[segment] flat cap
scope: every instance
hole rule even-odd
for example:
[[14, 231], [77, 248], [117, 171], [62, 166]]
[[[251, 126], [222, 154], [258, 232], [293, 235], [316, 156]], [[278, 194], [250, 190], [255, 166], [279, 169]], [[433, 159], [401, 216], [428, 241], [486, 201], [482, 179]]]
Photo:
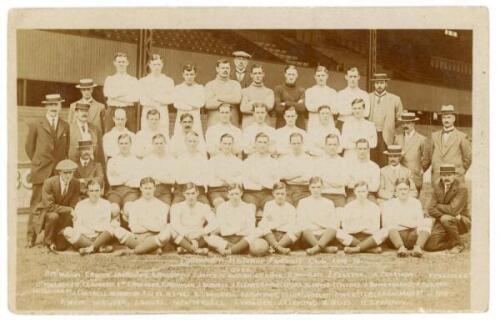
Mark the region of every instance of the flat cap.
[[236, 51], [231, 54], [235, 57], [245, 58], [248, 59], [252, 58], [252, 55], [251, 55], [244, 51]]
[[59, 171], [75, 171], [78, 167], [78, 165], [76, 163], [69, 159], [67, 159], [60, 161], [56, 166], [56, 170]]

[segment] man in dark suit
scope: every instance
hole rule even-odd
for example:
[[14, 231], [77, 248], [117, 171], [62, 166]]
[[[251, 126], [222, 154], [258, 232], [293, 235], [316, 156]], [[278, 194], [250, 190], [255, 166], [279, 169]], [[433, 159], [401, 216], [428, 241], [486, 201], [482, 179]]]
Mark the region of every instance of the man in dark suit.
[[80, 184], [80, 200], [87, 198], [87, 186], [89, 181], [93, 180], [99, 183], [100, 187], [103, 187], [104, 183], [104, 172], [103, 167], [101, 163], [92, 159], [92, 157], [94, 146], [91, 140], [80, 140], [78, 143], [79, 159], [77, 162], [78, 167], [74, 174], [74, 178], [79, 180]]
[[100, 162], [104, 162], [104, 155], [102, 145], [102, 136], [100, 131], [91, 123], [88, 120], [90, 104], [84, 103], [77, 103], [75, 109], [75, 118], [70, 125], [70, 139], [68, 155], [69, 158], [76, 162], [79, 158], [78, 144], [80, 140], [91, 140], [95, 148], [93, 152], [94, 160]]
[[431, 148], [432, 164], [432, 183], [438, 182], [439, 178], [437, 178], [439, 168], [441, 164], [451, 164], [455, 165], [457, 173], [457, 177], [462, 183], [464, 180], [464, 176], [471, 165], [472, 161], [471, 145], [465, 133], [462, 132], [456, 129], [454, 125], [456, 120], [456, 111], [452, 105], [451, 105], [441, 107], [441, 116], [443, 127], [441, 130], [432, 133], [432, 144]]
[[88, 122], [92, 124], [103, 134], [103, 120], [105, 108], [105, 105], [95, 100], [92, 95], [94, 88], [98, 86], [92, 79], [81, 79], [79, 83], [76, 86], [80, 91], [83, 97], [79, 100], [70, 104], [70, 109], [68, 113], [68, 123], [70, 124], [74, 121], [76, 114], [76, 107], [77, 103], [85, 103], [90, 105], [88, 116]]
[[35, 208], [32, 221], [34, 229], [35, 237], [44, 229], [44, 244], [52, 251], [64, 250], [68, 246], [62, 233], [63, 229], [72, 225], [74, 207], [79, 200], [80, 192], [80, 185], [79, 181], [73, 178], [74, 173], [77, 168], [77, 164], [68, 159], [60, 161], [57, 165], [56, 168], [60, 175], [52, 176], [44, 181], [42, 191], [42, 198], [40, 202]]
[[234, 68], [231, 69], [230, 79], [234, 79], [240, 83], [242, 89], [247, 87], [252, 84], [252, 79], [250, 75], [251, 70], [250, 72], [247, 68], [249, 60], [252, 56], [244, 51], [236, 51], [232, 53], [234, 57]]
[[456, 170], [454, 164], [442, 164], [440, 168], [440, 181], [434, 188], [431, 204], [428, 210], [429, 215], [436, 219], [430, 237], [424, 248], [429, 251], [435, 251], [449, 249], [450, 253], [459, 253], [463, 251], [464, 247], [463, 243], [460, 238], [460, 234], [466, 233], [470, 230], [471, 224], [470, 214], [468, 208], [468, 203], [467, 190], [456, 177]]
[[[31, 170], [32, 194], [30, 204], [31, 212], [40, 201], [42, 196], [42, 187], [43, 181], [51, 176], [55, 175], [55, 167], [58, 162], [68, 157], [69, 139], [69, 125], [58, 116], [61, 109], [61, 103], [64, 101], [59, 94], [48, 94], [42, 102], [46, 108], [46, 115], [30, 124], [29, 129], [25, 144], [25, 150], [27, 155], [31, 161]], [[36, 236], [33, 229], [31, 215], [28, 221], [28, 244], [33, 245]]]

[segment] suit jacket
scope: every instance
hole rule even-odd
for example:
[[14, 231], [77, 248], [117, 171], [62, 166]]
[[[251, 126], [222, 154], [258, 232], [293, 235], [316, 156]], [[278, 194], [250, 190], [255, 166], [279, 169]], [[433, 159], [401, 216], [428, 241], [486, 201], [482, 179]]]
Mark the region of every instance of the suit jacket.
[[[70, 126], [70, 140], [68, 156], [71, 159], [76, 162], [79, 162], [78, 142], [82, 139], [81, 132], [78, 125], [75, 120]], [[100, 131], [92, 124], [88, 123], [88, 130], [91, 136], [92, 141], [94, 145], [94, 159], [99, 162], [104, 162], [104, 155], [102, 145], [102, 136]]]
[[395, 132], [396, 126], [396, 120], [400, 115], [402, 113], [403, 107], [400, 97], [388, 92], [381, 98], [380, 103], [377, 103], [378, 98], [373, 92], [369, 94], [371, 111], [370, 111], [369, 120], [373, 122], [375, 110], [381, 109], [382, 114], [385, 115], [383, 128], [382, 133], [386, 145], [392, 145], [394, 141]]
[[444, 184], [440, 180], [434, 187], [431, 203], [428, 211], [429, 215], [435, 218], [439, 218], [445, 214], [453, 216], [460, 215], [467, 218], [470, 223], [470, 214], [468, 208], [468, 193], [467, 188], [460, 184], [459, 180], [455, 180], [451, 185], [447, 193], [444, 195]]
[[80, 182], [80, 195], [87, 195], [87, 184], [91, 179], [98, 181], [103, 188], [104, 182], [104, 172], [102, 164], [93, 160], [92, 160], [84, 167], [79, 160], [78, 163], [78, 167], [74, 174], [74, 178], [79, 180], [81, 179], [85, 180]]
[[455, 165], [458, 174], [463, 176], [470, 166], [472, 161], [471, 145], [465, 134], [457, 129], [451, 132], [446, 143], [443, 146], [442, 139], [442, 130], [432, 133], [432, 144], [431, 148], [432, 154], [432, 182], [435, 183], [438, 181], [439, 171], [440, 165], [447, 163]]
[[429, 168], [431, 161], [431, 148], [430, 141], [424, 136], [416, 132], [406, 143], [405, 141], [404, 134], [398, 134], [395, 138], [394, 143], [401, 146], [404, 153], [401, 160], [401, 164], [408, 168], [412, 173], [412, 179], [414, 180], [416, 187], [420, 189], [423, 184], [423, 173]]
[[401, 165], [400, 166], [397, 171], [393, 170], [392, 166], [389, 165], [382, 168], [380, 172], [381, 174], [380, 183], [380, 187], [378, 193], [379, 197], [387, 200], [393, 198], [396, 189], [395, 184], [397, 179], [402, 178], [406, 178], [410, 179], [410, 196], [417, 198], [418, 194], [415, 184], [412, 178], [412, 172], [407, 168]]
[[237, 78], [236, 73], [236, 68], [233, 64], [232, 68], [231, 66], [230, 79], [238, 81], [240, 84], [242, 89], [247, 87], [251, 85], [252, 84], [252, 80], [250, 76], [250, 66], [247, 67], [245, 71], [245, 74], [242, 80], [240, 82]]
[[42, 198], [34, 210], [33, 222], [34, 230], [37, 234], [40, 233], [44, 226], [46, 214], [54, 212], [57, 213], [68, 213], [73, 209], [79, 200], [80, 192], [80, 184], [78, 180], [74, 179], [71, 180], [66, 194], [62, 196], [60, 180], [60, 176], [56, 175], [49, 178], [44, 181], [42, 191]]
[[[90, 108], [88, 114], [88, 122], [93, 125], [103, 134], [103, 120], [105, 108], [105, 105], [93, 99], [90, 104]], [[81, 99], [77, 101], [72, 103], [71, 103], [68, 115], [68, 124], [72, 124], [75, 119], [75, 111], [77, 103], [88, 103]]]
[[42, 184], [45, 179], [53, 175], [55, 167], [59, 161], [67, 158], [68, 154], [70, 136], [68, 123], [60, 118], [58, 119], [57, 128], [54, 132], [45, 116], [30, 124], [28, 133], [25, 144], [25, 150], [27, 155], [31, 161], [31, 180], [33, 184]]

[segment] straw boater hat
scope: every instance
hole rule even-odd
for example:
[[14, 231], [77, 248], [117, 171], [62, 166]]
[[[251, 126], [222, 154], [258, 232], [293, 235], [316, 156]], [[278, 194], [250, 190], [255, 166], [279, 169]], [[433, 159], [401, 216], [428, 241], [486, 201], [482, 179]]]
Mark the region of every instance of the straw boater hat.
[[76, 163], [69, 159], [67, 159], [60, 161], [56, 166], [56, 170], [59, 171], [65, 172], [70, 171], [75, 171], [78, 167], [78, 165]]
[[394, 156], [399, 156], [403, 155], [403, 151], [401, 146], [399, 145], [388, 145], [387, 150], [383, 152], [385, 155]]
[[372, 78], [371, 80], [372, 82], [379, 81], [386, 81], [390, 80], [387, 75], [386, 73], [374, 73]]
[[85, 88], [93, 88], [98, 86], [96, 85], [92, 79], [88, 78], [89, 79], [80, 79], [79, 84], [78, 83], [75, 87], [80, 89]]
[[90, 140], [79, 140], [78, 143], [78, 147], [76, 147], [80, 150], [81, 149], [89, 148], [93, 148], [93, 142]]
[[453, 114], [457, 114], [453, 105], [444, 105], [446, 106], [442, 106], [441, 109], [440, 114], [443, 115]]
[[403, 122], [415, 122], [419, 120], [418, 116], [417, 118], [415, 114], [416, 113], [410, 112], [403, 112], [400, 116], [399, 118], [398, 116], [398, 121]]
[[42, 104], [49, 104], [60, 103], [65, 101], [61, 96], [60, 94], [49, 94], [45, 95], [45, 100], [42, 101]]
[[236, 51], [231, 54], [235, 57], [236, 57], [248, 59], [252, 58], [252, 55], [251, 55], [244, 51]]
[[452, 164], [441, 164], [440, 167], [440, 174], [447, 174], [445, 173], [451, 174], [455, 174], [456, 172], [455, 166]]
[[75, 110], [84, 110], [88, 111], [90, 108], [91, 107], [90, 104], [86, 103], [81, 103], [77, 102], [75, 108]]

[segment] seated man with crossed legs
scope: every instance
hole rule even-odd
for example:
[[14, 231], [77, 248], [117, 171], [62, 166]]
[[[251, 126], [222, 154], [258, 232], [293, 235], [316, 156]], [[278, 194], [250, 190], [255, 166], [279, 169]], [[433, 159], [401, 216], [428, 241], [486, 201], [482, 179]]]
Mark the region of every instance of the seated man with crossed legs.
[[309, 189], [312, 195], [299, 201], [297, 208], [298, 221], [300, 229], [302, 230], [302, 239], [312, 247], [305, 250], [308, 255], [314, 255], [321, 252], [328, 253], [336, 253], [338, 248], [334, 246], [328, 246], [336, 237], [339, 224], [334, 204], [331, 200], [327, 199], [322, 196], [323, 182], [321, 178], [317, 177], [312, 177], [309, 182]]
[[341, 228], [337, 234], [337, 239], [345, 246], [344, 251], [347, 254], [351, 254], [363, 252], [379, 253], [383, 252], [380, 246], [386, 239], [389, 233], [386, 228], [380, 229], [380, 210], [377, 204], [368, 199], [368, 183], [361, 181], [354, 184], [354, 192], [356, 199], [350, 202], [344, 207], [341, 219]]
[[294, 243], [300, 238], [301, 232], [297, 224], [297, 215], [295, 207], [286, 200], [287, 193], [286, 184], [281, 182], [274, 184], [272, 192], [274, 199], [266, 203], [264, 207], [262, 221], [259, 223], [258, 228], [264, 235], [265, 240], [268, 241], [269, 245], [280, 254], [287, 254], [291, 251], [287, 246]]
[[[81, 255], [84, 255], [96, 252], [103, 253], [112, 252], [114, 248], [110, 245], [106, 245], [113, 237], [112, 219], [118, 216], [116, 209], [113, 215], [111, 203], [101, 197], [101, 185], [96, 179], [90, 179], [87, 184], [87, 190], [88, 198], [84, 199], [77, 203], [74, 211], [73, 226], [67, 227], [62, 231], [65, 238], [74, 248], [78, 250]], [[119, 225], [117, 221], [115, 225]]]

